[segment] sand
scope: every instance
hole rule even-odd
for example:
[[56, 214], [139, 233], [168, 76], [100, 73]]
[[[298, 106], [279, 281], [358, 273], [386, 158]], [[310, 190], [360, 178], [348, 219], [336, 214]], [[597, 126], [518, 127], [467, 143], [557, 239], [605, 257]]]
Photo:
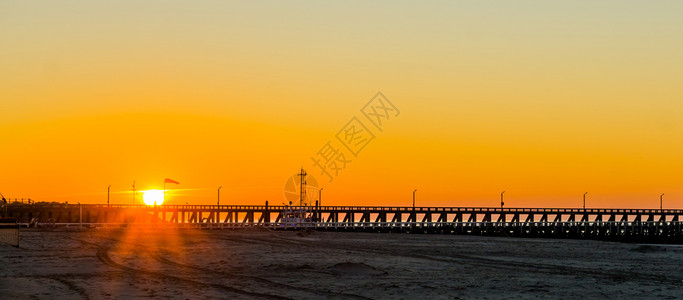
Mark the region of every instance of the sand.
[[275, 232], [263, 229], [238, 230], [114, 229], [21, 230], [21, 248], [0, 244], [0, 299], [7, 299], [228, 299], [446, 299], [591, 298], [683, 298], [683, 247], [672, 245], [644, 245], [584, 240], [561, 240], [383, 233], [297, 232]]

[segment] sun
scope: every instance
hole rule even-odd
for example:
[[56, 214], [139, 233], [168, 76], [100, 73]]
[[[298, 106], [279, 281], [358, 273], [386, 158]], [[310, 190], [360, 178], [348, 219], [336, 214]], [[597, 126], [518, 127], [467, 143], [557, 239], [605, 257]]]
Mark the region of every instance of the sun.
[[159, 190], [149, 190], [143, 192], [143, 200], [146, 205], [160, 205], [163, 203], [164, 199], [164, 195], [163, 191]]

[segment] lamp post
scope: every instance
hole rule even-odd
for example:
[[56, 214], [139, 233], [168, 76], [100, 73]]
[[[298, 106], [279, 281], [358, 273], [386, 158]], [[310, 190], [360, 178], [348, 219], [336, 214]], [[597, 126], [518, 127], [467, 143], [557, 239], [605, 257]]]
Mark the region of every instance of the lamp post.
[[664, 209], [663, 208], [663, 204], [662, 206], [663, 202], [663, 198], [664, 194], [661, 194], [660, 197], [660, 210]]
[[501, 194], [501, 210], [504, 206], [504, 197], [503, 199], [505, 191], [504, 190]]
[[319, 191], [319, 198], [318, 202], [319, 200], [319, 205], [322, 206], [322, 200], [321, 202], [322, 196], [321, 198], [323, 188], [320, 188]]
[[217, 204], [219, 207], [220, 203], [220, 189], [223, 187], [221, 186], [220, 185], [217, 191]]
[[586, 196], [588, 192], [585, 192], [583, 195], [583, 208], [585, 211], [586, 207]]
[[110, 203], [110, 189], [111, 185], [108, 186], [107, 197], [107, 205], [111, 204]]
[[413, 212], [415, 209], [415, 194], [417, 190], [416, 188], [413, 192]]
[[322, 196], [322, 192], [323, 188], [321, 187], [319, 190], [319, 197], [317, 201], [316, 202], [316, 208], [315, 220], [316, 222], [320, 220], [322, 218], [322, 214], [320, 210], [320, 208], [322, 205], [322, 200], [321, 202]]

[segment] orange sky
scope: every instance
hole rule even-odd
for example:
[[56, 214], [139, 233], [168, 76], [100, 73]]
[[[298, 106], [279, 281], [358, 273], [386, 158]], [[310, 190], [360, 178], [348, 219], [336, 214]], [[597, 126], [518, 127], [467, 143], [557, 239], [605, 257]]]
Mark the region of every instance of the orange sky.
[[[508, 207], [579, 207], [583, 193], [588, 192], [588, 207], [658, 208], [660, 194], [664, 193], [664, 207], [683, 207], [683, 123], [683, 86], [683, 24], [678, 13], [683, 7], [679, 2], [646, 3], [621, 1], [554, 3], [489, 1], [379, 2], [261, 2], [255, 3], [192, 1], [94, 3], [90, 1], [0, 2], [0, 192], [10, 198], [91, 203], [106, 203], [108, 185], [112, 185], [111, 203], [130, 203], [133, 179], [139, 190], [160, 189], [166, 176], [182, 183], [169, 193], [167, 203], [213, 204], [220, 185], [222, 204], [284, 203], [284, 183], [304, 165], [324, 186], [323, 200], [326, 205], [411, 205], [412, 191], [418, 188], [418, 206], [497, 206], [503, 189]], [[356, 115], [377, 135], [330, 184], [313, 166], [311, 158]], [[361, 113], [361, 109], [380, 90], [401, 112], [377, 131]]]

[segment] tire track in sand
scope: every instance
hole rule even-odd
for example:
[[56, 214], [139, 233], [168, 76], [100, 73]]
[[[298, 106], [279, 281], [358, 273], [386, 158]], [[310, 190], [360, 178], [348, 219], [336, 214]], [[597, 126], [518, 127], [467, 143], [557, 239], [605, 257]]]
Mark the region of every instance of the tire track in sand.
[[53, 276], [47, 275], [49, 276], [41, 276], [42, 278], [46, 278], [54, 280], [66, 286], [71, 290], [77, 293], [84, 299], [91, 299], [87, 292], [82, 288], [78, 286], [72, 282], [60, 277], [55, 275]]
[[[256, 283], [263, 284], [268, 287], [276, 287], [303, 292], [310, 295], [306, 296], [313, 297], [323, 295], [330, 297], [345, 299], [372, 299], [370, 298], [354, 294], [344, 293], [340, 293], [295, 286], [270, 280], [262, 277], [246, 275], [238, 275], [193, 265], [180, 263], [169, 259], [149, 250], [144, 251], [153, 259], [159, 262], [188, 270], [221, 275], [224, 277], [233, 279], [251, 281]], [[145, 249], [142, 245], [128, 242], [123, 242], [114, 238], [103, 238], [114, 243], [122, 243]], [[82, 243], [86, 243], [99, 247], [99, 245], [85, 241], [75, 239]]]
[[280, 241], [274, 241], [269, 239], [253, 237], [243, 238], [246, 240], [253, 240], [262, 243], [269, 243], [276, 246], [290, 246], [295, 245], [313, 247], [318, 248], [323, 247], [327, 249], [352, 251], [368, 253], [378, 255], [388, 255], [429, 260], [448, 263], [457, 263], [462, 261], [481, 266], [496, 269], [505, 268], [516, 271], [523, 270], [530, 272], [555, 275], [574, 275], [581, 274], [605, 278], [617, 281], [630, 281], [645, 282], [678, 284], [678, 278], [655, 278], [651, 275], [638, 273], [626, 273], [619, 271], [611, 271], [595, 269], [589, 269], [559, 265], [528, 262], [520, 262], [476, 256], [450, 253], [446, 255], [440, 256], [421, 254], [406, 254], [394, 250], [386, 249], [378, 250], [354, 247], [349, 244], [342, 244], [319, 240], [313, 245], [306, 241], [286, 239], [280, 237], [274, 238]]
[[291, 285], [273, 281], [262, 277], [245, 275], [237, 275], [192, 265], [179, 263], [168, 259], [156, 253], [149, 252], [148, 254], [154, 259], [160, 262], [183, 268], [199, 271], [217, 274], [236, 279], [249, 279], [263, 284], [310, 293], [318, 296], [323, 295], [330, 297], [341, 297], [344, 299], [372, 299], [360, 295], [343, 293], [337, 293], [329, 291], [324, 291], [301, 287]]
[[292, 299], [290, 298], [272, 294], [251, 292], [215, 283], [202, 282], [186, 278], [169, 275], [159, 272], [151, 271], [127, 266], [114, 262], [109, 255], [109, 247], [103, 246], [90, 242], [73, 238], [72, 239], [81, 243], [94, 246], [97, 249], [96, 256], [98, 260], [108, 266], [137, 275], [143, 274], [148, 276], [166, 279], [170, 281], [180, 282], [195, 286], [199, 289], [206, 287], [209, 287], [237, 294], [264, 299]]

